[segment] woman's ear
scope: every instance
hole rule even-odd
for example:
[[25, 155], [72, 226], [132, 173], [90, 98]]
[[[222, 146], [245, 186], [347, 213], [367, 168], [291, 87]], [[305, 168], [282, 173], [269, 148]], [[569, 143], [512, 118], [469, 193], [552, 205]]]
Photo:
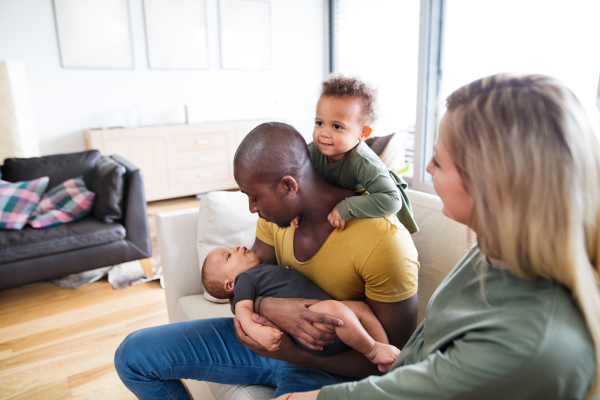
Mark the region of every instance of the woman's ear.
[[291, 176], [287, 175], [283, 177], [282, 177], [279, 183], [278, 188], [279, 190], [285, 194], [285, 196], [294, 197], [298, 190], [298, 185], [297, 181]]
[[365, 126], [359, 138], [359, 142], [360, 140], [361, 142], [365, 140], [370, 136], [373, 131], [373, 129], [369, 126]]

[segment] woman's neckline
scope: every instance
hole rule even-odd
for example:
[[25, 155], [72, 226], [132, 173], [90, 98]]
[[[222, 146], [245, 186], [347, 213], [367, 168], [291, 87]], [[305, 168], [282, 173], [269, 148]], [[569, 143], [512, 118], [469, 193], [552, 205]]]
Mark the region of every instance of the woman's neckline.
[[485, 256], [485, 260], [487, 264], [495, 268], [508, 270], [508, 268], [505, 263], [501, 260], [488, 257], [489, 256]]

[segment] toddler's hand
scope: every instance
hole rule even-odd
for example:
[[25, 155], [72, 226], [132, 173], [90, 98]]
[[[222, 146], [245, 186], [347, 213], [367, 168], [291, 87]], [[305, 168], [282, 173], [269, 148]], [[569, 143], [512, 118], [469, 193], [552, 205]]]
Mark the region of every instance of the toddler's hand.
[[298, 216], [294, 218], [293, 222], [296, 229], [298, 228]]
[[270, 351], [274, 351], [278, 350], [281, 342], [281, 337], [283, 332], [278, 329], [268, 326], [262, 326], [258, 331], [256, 340], [265, 348]]
[[334, 207], [334, 208], [327, 218], [330, 224], [335, 228], [339, 228], [339, 232], [342, 232], [345, 226], [345, 222], [341, 216], [339, 214], [337, 210], [337, 207]]

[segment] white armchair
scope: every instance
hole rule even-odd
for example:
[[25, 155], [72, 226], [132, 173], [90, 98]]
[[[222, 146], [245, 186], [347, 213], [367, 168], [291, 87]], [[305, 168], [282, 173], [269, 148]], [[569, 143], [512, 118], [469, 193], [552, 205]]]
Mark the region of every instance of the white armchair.
[[[254, 240], [256, 216], [249, 213], [247, 196], [239, 192], [210, 192], [202, 198], [200, 208], [157, 214], [158, 240], [162, 263], [169, 319], [170, 323], [195, 319], [232, 316], [229, 304], [218, 304], [204, 298], [200, 275], [201, 263], [210, 249], [222, 245], [244, 245], [250, 248]], [[412, 236], [419, 254], [419, 323], [424, 317], [429, 299], [441, 281], [467, 251], [476, 237], [467, 228], [443, 216], [441, 200], [436, 196], [409, 190], [408, 194], [413, 206], [413, 213], [421, 231]], [[274, 388], [266, 386], [226, 385], [186, 380], [186, 385], [195, 400], [259, 400], [270, 399], [274, 392]]]

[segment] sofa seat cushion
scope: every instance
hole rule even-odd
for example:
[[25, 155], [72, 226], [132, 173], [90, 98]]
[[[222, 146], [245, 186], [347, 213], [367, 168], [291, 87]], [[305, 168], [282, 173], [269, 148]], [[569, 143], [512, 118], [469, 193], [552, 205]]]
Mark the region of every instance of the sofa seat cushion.
[[19, 231], [0, 231], [0, 264], [12, 262], [25, 259], [34, 258], [100, 245], [124, 239], [126, 235], [125, 227], [117, 223], [107, 224], [98, 220], [92, 216], [80, 220], [42, 230], [27, 227]]
[[187, 320], [203, 319], [208, 318], [212, 318], [233, 317], [229, 303], [220, 304], [209, 301], [201, 294], [193, 295], [182, 297], [178, 300], [178, 308], [180, 308]]

